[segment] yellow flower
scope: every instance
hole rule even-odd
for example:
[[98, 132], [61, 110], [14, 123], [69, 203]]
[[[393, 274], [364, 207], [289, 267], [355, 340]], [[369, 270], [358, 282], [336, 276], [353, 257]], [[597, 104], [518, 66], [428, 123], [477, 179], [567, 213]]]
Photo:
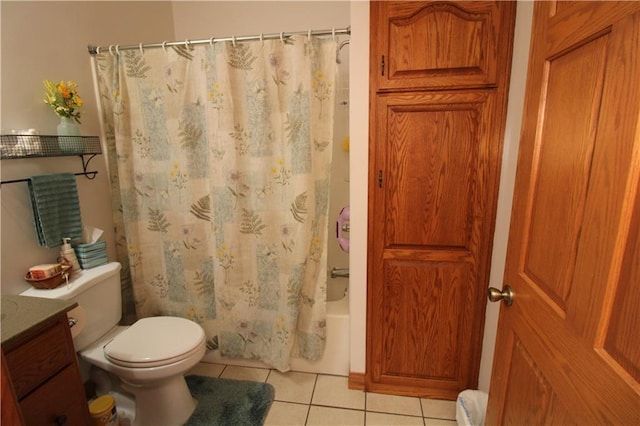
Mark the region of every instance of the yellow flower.
[[64, 117], [73, 118], [76, 122], [80, 123], [80, 113], [79, 109], [84, 105], [82, 100], [77, 92], [77, 84], [72, 81], [61, 81], [56, 84], [46, 79], [43, 83], [46, 89], [44, 101], [47, 105], [51, 106], [57, 115]]

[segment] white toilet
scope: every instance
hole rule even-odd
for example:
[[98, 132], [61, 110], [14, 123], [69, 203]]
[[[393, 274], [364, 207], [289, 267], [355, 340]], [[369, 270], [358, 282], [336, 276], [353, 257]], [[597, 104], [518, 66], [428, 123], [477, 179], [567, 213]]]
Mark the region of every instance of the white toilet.
[[68, 285], [64, 284], [55, 289], [43, 290], [32, 288], [21, 294], [25, 296], [72, 300], [78, 302], [78, 307], [69, 313], [69, 318], [73, 317], [79, 322], [71, 328], [75, 349], [83, 360], [100, 369], [97, 376], [106, 376], [105, 372], [115, 375], [124, 390], [135, 398], [135, 426], [183, 425], [194, 411], [197, 403], [192, 397], [184, 379], [184, 373], [200, 362], [206, 351], [206, 336], [199, 324], [183, 318], [163, 316], [142, 319], [130, 326], [118, 326], [121, 316], [120, 263], [114, 262], [102, 266], [82, 271]]

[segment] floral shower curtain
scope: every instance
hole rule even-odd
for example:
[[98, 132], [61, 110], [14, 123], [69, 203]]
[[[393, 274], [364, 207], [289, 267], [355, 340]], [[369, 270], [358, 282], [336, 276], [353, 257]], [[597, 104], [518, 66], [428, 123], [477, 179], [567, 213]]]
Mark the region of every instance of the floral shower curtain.
[[328, 195], [332, 147], [336, 42], [332, 37], [294, 37], [286, 39], [238, 43], [233, 42], [102, 53], [95, 56], [104, 125], [107, 137], [109, 168], [114, 207], [118, 256], [123, 266], [123, 305], [126, 318], [160, 315], [182, 316], [200, 323], [207, 334], [209, 349], [219, 349], [224, 356], [258, 359], [286, 372], [292, 355], [317, 360], [324, 350]]

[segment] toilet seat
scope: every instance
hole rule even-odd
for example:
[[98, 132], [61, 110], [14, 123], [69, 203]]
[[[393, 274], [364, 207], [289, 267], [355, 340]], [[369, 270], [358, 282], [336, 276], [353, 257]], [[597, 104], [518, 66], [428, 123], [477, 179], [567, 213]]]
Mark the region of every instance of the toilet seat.
[[205, 343], [205, 334], [201, 327], [195, 322], [183, 318], [162, 316], [141, 319], [118, 335], [103, 347], [103, 353], [110, 362], [117, 365], [130, 368], [146, 368], [167, 365], [187, 358], [198, 352]]

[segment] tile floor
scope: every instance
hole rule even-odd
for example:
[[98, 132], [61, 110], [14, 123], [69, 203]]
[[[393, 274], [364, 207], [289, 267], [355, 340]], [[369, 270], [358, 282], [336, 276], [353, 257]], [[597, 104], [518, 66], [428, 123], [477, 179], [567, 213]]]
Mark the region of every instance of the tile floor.
[[275, 387], [275, 398], [267, 417], [265, 425], [301, 426], [308, 425], [346, 425], [377, 426], [406, 425], [435, 426], [455, 426], [455, 402], [429, 399], [378, 394], [348, 389], [348, 377], [296, 372], [281, 373], [276, 370], [221, 365], [221, 364], [201, 363], [188, 373], [215, 377], [266, 382]]

